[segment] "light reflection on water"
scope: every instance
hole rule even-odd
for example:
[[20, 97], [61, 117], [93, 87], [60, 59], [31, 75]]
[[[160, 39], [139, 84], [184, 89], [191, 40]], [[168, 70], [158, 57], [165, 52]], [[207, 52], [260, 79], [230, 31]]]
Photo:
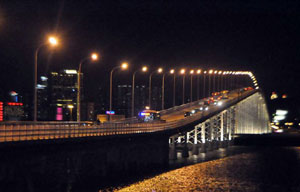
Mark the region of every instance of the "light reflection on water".
[[[298, 180], [300, 171], [300, 147], [278, 147], [246, 148], [234, 147], [229, 149], [221, 149], [211, 152], [205, 154], [193, 155], [185, 159], [179, 159], [173, 162], [173, 165], [182, 165], [186, 163], [209, 161], [204, 163], [200, 163], [190, 166], [186, 166], [178, 169], [172, 170], [129, 186], [118, 190], [122, 192], [133, 191], [143, 191], [147, 192], [158, 191], [205, 191], [242, 191], [240, 192], [255, 191], [261, 192], [268, 191], [300, 191], [300, 184]], [[217, 158], [217, 160], [211, 161], [213, 158]], [[224, 158], [218, 159], [221, 157], [228, 157]]]
[[210, 151], [209, 151], [205, 153], [200, 153], [197, 155], [193, 155], [191, 151], [189, 151], [189, 157], [187, 158], [183, 158], [182, 156], [182, 152], [177, 152], [177, 159], [175, 160], [170, 160], [169, 163], [171, 169], [177, 168], [185, 166], [208, 161], [218, 159], [237, 154], [250, 152], [251, 151], [254, 149], [250, 147], [234, 146], [230, 146], [232, 147], [224, 148], [219, 148], [218, 150]]

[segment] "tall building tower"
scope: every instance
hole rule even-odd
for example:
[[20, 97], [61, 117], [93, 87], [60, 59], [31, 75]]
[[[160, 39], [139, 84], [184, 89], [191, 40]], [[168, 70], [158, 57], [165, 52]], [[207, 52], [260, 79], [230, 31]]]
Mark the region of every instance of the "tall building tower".
[[[48, 88], [49, 106], [50, 110], [49, 111], [49, 120], [57, 120], [62, 121], [76, 120], [77, 100], [77, 70], [67, 70], [67, 69], [58, 73], [56, 72], [51, 72], [49, 76], [48, 83]], [[80, 95], [81, 100], [83, 100], [83, 90]], [[81, 84], [80, 86], [81, 90], [83, 89], [83, 85], [81, 80]], [[81, 74], [81, 79], [83, 78], [83, 74]]]

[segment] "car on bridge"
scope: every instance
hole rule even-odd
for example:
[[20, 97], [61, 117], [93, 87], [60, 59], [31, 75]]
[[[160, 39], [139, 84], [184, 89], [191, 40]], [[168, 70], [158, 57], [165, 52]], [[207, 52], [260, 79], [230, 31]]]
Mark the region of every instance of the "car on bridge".
[[185, 112], [184, 117], [188, 117], [192, 115], [193, 114], [189, 111], [187, 112]]
[[204, 104], [200, 106], [199, 110], [202, 111], [207, 111], [209, 108], [210, 107], [206, 104]]
[[144, 110], [140, 112], [138, 116], [138, 119], [139, 121], [148, 122], [156, 120], [160, 120], [161, 115], [160, 114], [158, 111], [152, 110]]

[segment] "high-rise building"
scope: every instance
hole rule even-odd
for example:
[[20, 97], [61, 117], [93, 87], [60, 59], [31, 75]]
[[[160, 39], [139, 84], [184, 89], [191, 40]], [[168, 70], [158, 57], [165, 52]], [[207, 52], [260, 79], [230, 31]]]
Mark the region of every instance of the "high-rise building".
[[[48, 90], [49, 108], [50, 106], [49, 115], [50, 120], [76, 120], [77, 100], [77, 70], [64, 70], [58, 73], [56, 72], [51, 72], [49, 76], [48, 83]], [[82, 92], [80, 98], [82, 102], [83, 98], [83, 90]], [[82, 80], [80, 85], [81, 91], [83, 88]], [[81, 80], [84, 75], [81, 73]]]
[[[37, 102], [38, 108], [38, 120], [43, 120], [72, 121], [77, 121], [77, 96], [78, 90], [77, 77], [77, 71], [73, 70], [67, 69], [60, 72], [52, 72], [47, 76], [49, 77], [43, 76], [41, 78], [40, 84], [37, 85], [38, 98]], [[81, 83], [80, 87], [81, 91], [80, 93], [81, 111], [81, 120], [95, 120], [94, 103], [87, 103], [83, 102], [84, 98], [83, 91], [83, 75], [81, 72]]]

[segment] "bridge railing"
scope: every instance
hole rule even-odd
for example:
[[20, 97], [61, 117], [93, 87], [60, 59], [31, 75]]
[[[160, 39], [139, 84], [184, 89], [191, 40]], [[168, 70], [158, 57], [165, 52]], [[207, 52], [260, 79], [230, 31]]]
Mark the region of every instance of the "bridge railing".
[[[215, 106], [208, 111], [204, 111], [200, 113], [196, 113], [195, 115], [178, 120], [165, 122], [141, 123], [122, 122], [108, 123], [104, 123], [97, 125], [89, 123], [80, 124], [76, 123], [46, 123], [26, 124], [12, 123], [0, 124], [0, 142], [22, 141], [35, 140], [61, 139], [94, 136], [120, 135], [125, 134], [133, 134], [146, 133], [171, 129], [178, 128], [189, 124], [203, 117], [216, 112], [221, 109]], [[224, 109], [229, 106], [236, 102], [242, 98], [236, 97], [238, 98], [231, 99], [226, 102], [225, 106], [223, 106]], [[245, 97], [251, 94], [250, 92], [246, 94], [242, 94], [241, 97]], [[194, 104], [199, 101], [195, 101]]]

